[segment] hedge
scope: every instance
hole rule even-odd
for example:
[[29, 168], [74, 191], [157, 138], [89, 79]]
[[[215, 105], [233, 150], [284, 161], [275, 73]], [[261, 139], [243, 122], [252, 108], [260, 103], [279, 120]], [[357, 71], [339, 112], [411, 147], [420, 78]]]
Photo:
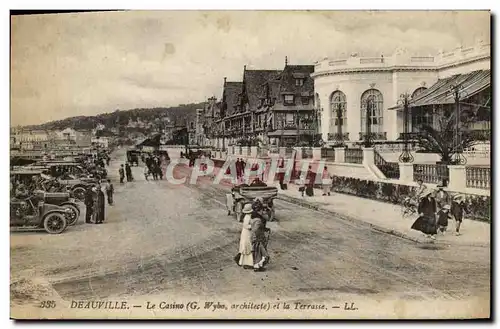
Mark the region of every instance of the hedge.
[[[397, 184], [358, 179], [349, 177], [333, 176], [332, 190], [336, 192], [395, 204], [401, 204], [406, 197], [411, 197], [414, 192], [414, 188], [410, 186]], [[467, 217], [471, 219], [488, 222], [491, 222], [491, 197], [460, 193], [465, 196], [465, 201]], [[454, 192], [448, 192], [451, 198], [458, 193]]]

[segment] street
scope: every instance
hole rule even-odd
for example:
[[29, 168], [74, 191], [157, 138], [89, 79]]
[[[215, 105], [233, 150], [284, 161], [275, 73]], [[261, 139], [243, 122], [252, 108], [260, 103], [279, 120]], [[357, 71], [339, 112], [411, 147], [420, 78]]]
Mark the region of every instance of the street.
[[[228, 186], [212, 185], [207, 177], [200, 178], [197, 185], [173, 185], [166, 181], [145, 181], [142, 166], [133, 167], [134, 181], [124, 184], [118, 182], [118, 168], [125, 158], [123, 149], [115, 153], [108, 171], [115, 187], [115, 206], [106, 206], [106, 220], [103, 225], [84, 224], [82, 205], [82, 217], [77, 224], [59, 235], [51, 235], [41, 232], [11, 232], [11, 304], [17, 306], [34, 305], [44, 298], [58, 298], [63, 301], [123, 298], [131, 299], [162, 295], [172, 297], [235, 300], [355, 300], [359, 299], [425, 301], [438, 300], [461, 301], [490, 296], [490, 248], [420, 244], [376, 231], [349, 221], [283, 201], [275, 201], [277, 222], [268, 223], [271, 233], [269, 248], [271, 261], [266, 272], [258, 273], [238, 268], [233, 259], [238, 250], [241, 225], [232, 216], [228, 216], [225, 206], [225, 196]], [[186, 174], [191, 169], [179, 166], [175, 174]]]

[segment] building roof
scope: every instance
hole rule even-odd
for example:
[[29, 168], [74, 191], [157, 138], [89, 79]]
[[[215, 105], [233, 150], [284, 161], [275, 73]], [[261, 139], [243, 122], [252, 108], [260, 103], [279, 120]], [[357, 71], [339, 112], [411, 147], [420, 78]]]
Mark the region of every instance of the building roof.
[[226, 104], [225, 115], [229, 115], [233, 114], [236, 110], [236, 106], [238, 105], [239, 94], [240, 95], [242, 91], [242, 82], [226, 82], [224, 86], [223, 95], [223, 100], [224, 98]]
[[[460, 90], [461, 98], [468, 98], [486, 89], [491, 87], [491, 70], [479, 70], [464, 74], [459, 74], [443, 79], [439, 79], [436, 83], [426, 90], [416, 96], [410, 101], [409, 106], [412, 107], [416, 107], [432, 105], [438, 105], [451, 104], [455, 103], [454, 95], [451, 89], [454, 86], [461, 86]], [[402, 109], [401, 105], [393, 107], [389, 109]]]
[[[280, 93], [291, 93], [299, 95], [306, 93], [313, 95], [314, 91], [314, 81], [310, 75], [314, 72], [314, 65], [287, 65], [282, 72], [279, 77]], [[302, 86], [297, 86], [295, 80], [300, 78], [305, 80]]]
[[244, 81], [244, 86], [247, 98], [247, 101], [251, 109], [255, 109], [259, 106], [261, 98], [265, 97], [265, 84], [275, 79], [279, 76], [282, 71], [280, 70], [245, 70], [243, 79]]

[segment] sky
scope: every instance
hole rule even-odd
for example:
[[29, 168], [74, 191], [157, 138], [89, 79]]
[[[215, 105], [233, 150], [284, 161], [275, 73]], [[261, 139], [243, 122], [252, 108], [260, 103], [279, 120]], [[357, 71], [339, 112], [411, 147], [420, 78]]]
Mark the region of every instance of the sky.
[[212, 96], [221, 97], [223, 78], [227, 77], [229, 81], [241, 81], [243, 65], [250, 69], [282, 69], [287, 55], [290, 64], [311, 64], [324, 58], [345, 57], [355, 52], [362, 56], [389, 56], [399, 47], [417, 55], [434, 55], [440, 50], [451, 50], [459, 45], [472, 46], [479, 40], [490, 42], [490, 13], [483, 11], [399, 11], [393, 12], [371, 11], [249, 11], [245, 12], [217, 11], [130, 11], [16, 16], [11, 17], [11, 125], [29, 125], [81, 115], [90, 115], [134, 108], [165, 107], [186, 103], [200, 102]]

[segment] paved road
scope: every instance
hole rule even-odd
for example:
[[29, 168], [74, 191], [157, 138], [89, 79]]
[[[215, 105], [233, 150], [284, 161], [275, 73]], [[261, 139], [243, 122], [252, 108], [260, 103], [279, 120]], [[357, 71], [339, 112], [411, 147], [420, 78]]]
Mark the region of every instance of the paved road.
[[[266, 272], [258, 273], [241, 269], [234, 264], [233, 258], [237, 251], [241, 225], [227, 215], [224, 204], [227, 186], [213, 186], [206, 177], [194, 185], [173, 185], [166, 181], [144, 181], [142, 167], [134, 168], [135, 181], [121, 185], [115, 181], [115, 206], [107, 208], [107, 221], [102, 225], [79, 224], [56, 236], [39, 233], [11, 233], [12, 304], [24, 304], [38, 300], [53, 291], [63, 300], [129, 297], [151, 295], [161, 295], [191, 297], [260, 298], [288, 300], [324, 300], [345, 296], [356, 298], [416, 300], [462, 300], [489, 294], [490, 278], [490, 250], [486, 248], [419, 244], [375, 231], [335, 217], [281, 201], [276, 201], [276, 211], [279, 221], [267, 224], [273, 230], [269, 247], [271, 261]], [[119, 161], [111, 162], [110, 175], [115, 180]], [[189, 168], [177, 168], [176, 175], [189, 173]], [[116, 154], [118, 159], [125, 158], [121, 152]]]

